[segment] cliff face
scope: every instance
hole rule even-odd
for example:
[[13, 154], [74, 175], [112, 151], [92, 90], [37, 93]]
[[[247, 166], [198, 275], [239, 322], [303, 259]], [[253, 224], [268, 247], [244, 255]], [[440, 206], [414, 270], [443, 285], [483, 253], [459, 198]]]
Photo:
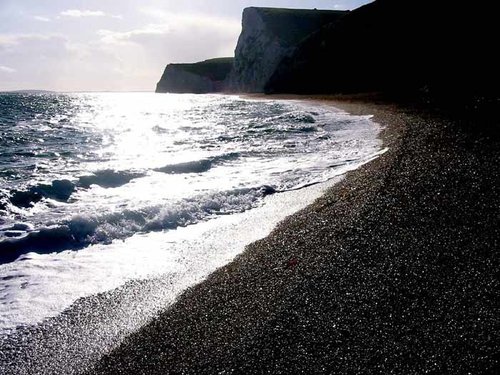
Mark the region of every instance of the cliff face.
[[497, 17], [492, 5], [484, 1], [472, 6], [447, 0], [437, 2], [430, 0], [378, 0], [351, 12], [334, 25], [330, 25], [303, 41], [293, 55], [281, 62], [266, 87], [266, 92], [311, 93], [324, 93], [374, 91], [424, 93], [433, 98], [450, 98], [493, 95], [498, 94], [498, 73], [499, 60], [494, 51], [495, 40], [499, 32]]
[[347, 12], [339, 11], [299, 10], [271, 8], [258, 8], [253, 7], [244, 9], [242, 23], [242, 31], [235, 52], [234, 66], [229, 79], [229, 87], [232, 91], [245, 92], [261, 92], [283, 58], [291, 56], [295, 51], [297, 46], [305, 37], [318, 30], [325, 24], [334, 23], [344, 16]]
[[206, 93], [223, 91], [224, 86], [224, 82], [232, 68], [233, 62], [233, 58], [218, 58], [204, 61], [192, 64], [169, 64], [166, 68], [156, 88], [157, 93], [165, 92], [178, 93]]
[[377, 0], [351, 12], [284, 9], [272, 8], [246, 8], [243, 13], [242, 30], [235, 52], [234, 64], [231, 59], [216, 59], [194, 64], [173, 64], [168, 66], [157, 87], [157, 92], [190, 92], [201, 93], [219, 91], [282, 93], [327, 93], [380, 91], [406, 95], [424, 95], [431, 99], [453, 103], [459, 100], [474, 107], [476, 98], [493, 98], [490, 103], [498, 103], [500, 81], [497, 71], [500, 61], [496, 53], [497, 37], [500, 33], [494, 2], [481, 1], [473, 7], [450, 0], [435, 1], [431, 0]]
[[250, 7], [243, 10], [242, 31], [235, 52], [235, 58], [214, 59], [192, 64], [171, 64], [167, 66], [162, 77], [157, 85], [156, 92], [193, 93], [202, 93], [217, 92], [225, 90], [240, 92], [263, 92], [266, 85], [280, 63], [284, 58], [292, 56], [299, 44], [309, 35], [319, 30], [325, 25], [334, 23], [346, 15], [347, 11], [332, 11]]

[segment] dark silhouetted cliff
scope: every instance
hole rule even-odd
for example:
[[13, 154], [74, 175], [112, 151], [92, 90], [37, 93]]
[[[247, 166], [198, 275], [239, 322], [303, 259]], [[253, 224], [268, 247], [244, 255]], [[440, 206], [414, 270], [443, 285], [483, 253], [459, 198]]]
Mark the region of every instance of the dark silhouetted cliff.
[[471, 3], [423, 0], [378, 0], [349, 13], [338, 22], [327, 26], [305, 40], [293, 55], [283, 60], [266, 86], [266, 93], [326, 93], [380, 91], [425, 95], [435, 98], [451, 100], [478, 97], [496, 97], [498, 93], [498, 72], [499, 60], [496, 56], [496, 49], [499, 25], [492, 3], [483, 1]]
[[233, 62], [233, 58], [217, 58], [191, 64], [169, 64], [166, 68], [156, 88], [156, 92], [189, 93], [201, 93], [218, 92], [223, 90], [223, 83], [232, 68]]

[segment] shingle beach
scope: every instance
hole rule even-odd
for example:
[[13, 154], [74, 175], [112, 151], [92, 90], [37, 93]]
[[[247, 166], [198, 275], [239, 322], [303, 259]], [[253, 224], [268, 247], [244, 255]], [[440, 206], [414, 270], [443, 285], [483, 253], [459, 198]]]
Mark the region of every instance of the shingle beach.
[[266, 238], [251, 245], [231, 263], [212, 274], [207, 280], [185, 292], [172, 307], [127, 340], [116, 350], [101, 360], [91, 374], [227, 374], [231, 373], [258, 374], [334, 373], [343, 374], [379, 373], [386, 374], [463, 374], [498, 373], [500, 346], [500, 257], [500, 150], [498, 138], [463, 121], [405, 106], [358, 99], [354, 100], [330, 100], [331, 104], [354, 114], [373, 114], [375, 121], [385, 127], [381, 135], [388, 152], [353, 172], [312, 205], [285, 220]]

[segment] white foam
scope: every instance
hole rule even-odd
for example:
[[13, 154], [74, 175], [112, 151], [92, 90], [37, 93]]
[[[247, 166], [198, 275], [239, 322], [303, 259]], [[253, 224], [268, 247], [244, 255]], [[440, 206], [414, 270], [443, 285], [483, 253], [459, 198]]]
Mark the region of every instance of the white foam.
[[[68, 316], [77, 315], [81, 325], [68, 324], [61, 320], [54, 322], [46, 321], [49, 331], [42, 336], [31, 337], [30, 330], [19, 333], [18, 341], [25, 333], [30, 343], [28, 356], [33, 359], [31, 371], [41, 366], [47, 373], [57, 373], [62, 367], [67, 374], [76, 373], [119, 344], [124, 337], [139, 328], [172, 303], [183, 290], [201, 281], [216, 269], [228, 263], [250, 243], [266, 236], [284, 218], [311, 203], [342, 176], [328, 182], [303, 189], [270, 196], [265, 199], [265, 204], [255, 209], [172, 231], [136, 235], [124, 241], [116, 242], [107, 247], [97, 246], [79, 251], [48, 255], [32, 255], [30, 260], [7, 265], [3, 271], [14, 279], [0, 282], [2, 303], [10, 305], [0, 313], [0, 323], [5, 336], [17, 324], [25, 325], [38, 323], [47, 317], [57, 315], [61, 310], [70, 306], [78, 297], [89, 296], [89, 304], [81, 299]], [[91, 298], [94, 294], [118, 287], [125, 283], [124, 287], [112, 291], [104, 298]], [[134, 282], [127, 287], [127, 280], [150, 279], [138, 287]], [[0, 333], [0, 347], [3, 338]]]
[[116, 288], [130, 280], [152, 278], [167, 274], [176, 274], [178, 279], [171, 298], [185, 286], [196, 282], [218, 267], [226, 263], [243, 250], [245, 245], [267, 235], [277, 222], [313, 201], [324, 190], [325, 186], [317, 185], [307, 189], [268, 196], [262, 206], [243, 213], [224, 216], [192, 226], [178, 228], [174, 231], [156, 232], [135, 235], [123, 241], [118, 240], [109, 245], [96, 245], [77, 251], [70, 251], [41, 255], [30, 252], [25, 259], [0, 266], [0, 273], [3, 278], [0, 283], [0, 330], [13, 329], [18, 325], [35, 324], [48, 317], [56, 315], [78, 298]]

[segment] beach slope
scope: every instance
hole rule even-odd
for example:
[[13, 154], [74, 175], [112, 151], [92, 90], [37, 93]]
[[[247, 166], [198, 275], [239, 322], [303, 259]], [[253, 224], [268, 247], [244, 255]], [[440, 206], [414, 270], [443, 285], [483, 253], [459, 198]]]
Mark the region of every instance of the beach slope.
[[281, 223], [270, 236], [253, 244], [230, 264], [218, 270], [205, 281], [184, 293], [172, 307], [128, 339], [116, 350], [101, 360], [89, 374], [155, 374], [274, 373], [394, 373], [403, 374], [442, 373], [464, 374], [498, 373], [500, 345], [499, 283], [500, 197], [500, 150], [498, 137], [482, 131], [468, 121], [394, 104], [357, 99], [330, 102], [355, 114], [375, 114], [375, 120], [385, 126], [382, 136], [388, 151], [378, 159], [349, 174], [314, 204]]

